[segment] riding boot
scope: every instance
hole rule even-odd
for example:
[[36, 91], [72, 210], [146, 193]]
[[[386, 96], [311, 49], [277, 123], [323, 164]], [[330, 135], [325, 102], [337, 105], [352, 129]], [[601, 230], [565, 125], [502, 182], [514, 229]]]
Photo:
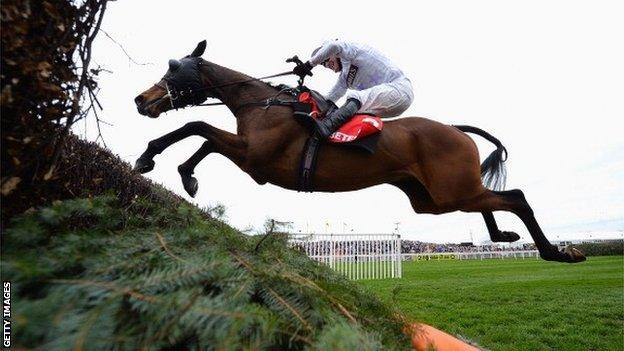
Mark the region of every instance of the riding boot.
[[350, 98], [343, 106], [333, 111], [320, 121], [316, 120], [316, 126], [315, 131], [322, 139], [326, 139], [353, 116], [361, 106], [361, 103], [356, 99]]

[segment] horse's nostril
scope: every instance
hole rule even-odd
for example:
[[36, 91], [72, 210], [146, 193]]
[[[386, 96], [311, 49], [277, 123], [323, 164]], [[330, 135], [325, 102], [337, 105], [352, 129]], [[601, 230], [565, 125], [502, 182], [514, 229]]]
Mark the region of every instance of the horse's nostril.
[[138, 95], [140, 96], [137, 96], [134, 100], [137, 105], [141, 105], [145, 100], [143, 96], [142, 95]]

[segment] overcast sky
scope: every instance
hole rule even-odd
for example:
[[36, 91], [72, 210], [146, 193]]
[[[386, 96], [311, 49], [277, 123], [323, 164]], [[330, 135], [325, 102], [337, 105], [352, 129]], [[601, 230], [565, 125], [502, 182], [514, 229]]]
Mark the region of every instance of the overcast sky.
[[[253, 2], [143, 1], [137, 0], [110, 2], [102, 28], [123, 47], [138, 64], [130, 61], [118, 45], [101, 32], [94, 46], [94, 62], [113, 73], [101, 73], [99, 98], [104, 108], [102, 118], [111, 125], [101, 125], [108, 148], [133, 164], [148, 142], [191, 121], [201, 120], [235, 133], [235, 117], [223, 107], [199, 107], [170, 112], [154, 120], [138, 114], [132, 99], [160, 79], [166, 70], [167, 59], [188, 55], [199, 41], [208, 40], [205, 59], [256, 77], [291, 69], [283, 60], [295, 54], [307, 59], [311, 51], [326, 39], [338, 38], [366, 43], [381, 50], [401, 67], [414, 86], [415, 100], [404, 116], [421, 116], [449, 124], [466, 124], [480, 127], [500, 139], [509, 151], [507, 189], [522, 188], [548, 238], [553, 240], [585, 236], [622, 237], [624, 230], [624, 62], [622, 3], [618, 1], [459, 1], [309, 2]], [[241, 229], [251, 226], [260, 229], [267, 217], [294, 222], [294, 231], [374, 233], [393, 233], [396, 221], [404, 238], [423, 241], [450, 242], [487, 240], [486, 228], [479, 214], [416, 215], [404, 194], [386, 184], [350, 193], [298, 193], [267, 184], [261, 187], [224, 157], [213, 153], [197, 167], [195, 175], [201, 184], [194, 200], [199, 206], [225, 204], [229, 223]], [[176, 170], [202, 143], [201, 137], [193, 137], [175, 145], [155, 158], [157, 168], [146, 176], [187, 198]], [[337, 76], [319, 66], [307, 86], [327, 93]], [[531, 239], [521, 222], [511, 214], [496, 212], [500, 229], [517, 231], [525, 241]], [[94, 140], [97, 131], [91, 121], [76, 127], [76, 132]], [[492, 150], [492, 145], [475, 136], [483, 160]], [[294, 76], [272, 81], [295, 85]]]

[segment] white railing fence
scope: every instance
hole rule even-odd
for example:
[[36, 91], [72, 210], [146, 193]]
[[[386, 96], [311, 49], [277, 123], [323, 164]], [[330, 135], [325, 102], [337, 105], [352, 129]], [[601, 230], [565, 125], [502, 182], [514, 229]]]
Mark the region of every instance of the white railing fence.
[[517, 259], [534, 258], [539, 259], [539, 251], [535, 250], [521, 250], [517, 251], [489, 251], [467, 252], [451, 252], [429, 253], [406, 253], [402, 254], [403, 260], [410, 260], [414, 261], [427, 260], [465, 260], [476, 259], [480, 260], [487, 259]]
[[534, 258], [539, 260], [539, 252], [534, 250], [485, 251], [465, 252], [415, 253], [401, 253], [401, 240], [399, 234], [291, 234], [289, 240], [290, 246], [302, 251], [311, 258], [330, 267], [350, 279], [371, 279], [402, 278], [402, 261], [441, 260], [523, 259]]
[[401, 244], [400, 235], [394, 234], [292, 234], [289, 241], [292, 247], [302, 250], [311, 258], [329, 266], [350, 279], [373, 279], [398, 278], [402, 277], [401, 256]]

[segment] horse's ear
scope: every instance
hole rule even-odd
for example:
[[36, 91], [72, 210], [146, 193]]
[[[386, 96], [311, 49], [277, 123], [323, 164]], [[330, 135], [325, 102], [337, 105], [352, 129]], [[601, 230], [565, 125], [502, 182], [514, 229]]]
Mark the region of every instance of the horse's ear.
[[178, 71], [176, 70], [181, 66], [181, 62], [177, 60], [173, 59], [168, 60], [169, 70], [172, 72]]
[[202, 56], [206, 48], [207, 43], [206, 40], [202, 40], [204, 41], [199, 42], [197, 46], [191, 54], [192, 57], [198, 57]]

